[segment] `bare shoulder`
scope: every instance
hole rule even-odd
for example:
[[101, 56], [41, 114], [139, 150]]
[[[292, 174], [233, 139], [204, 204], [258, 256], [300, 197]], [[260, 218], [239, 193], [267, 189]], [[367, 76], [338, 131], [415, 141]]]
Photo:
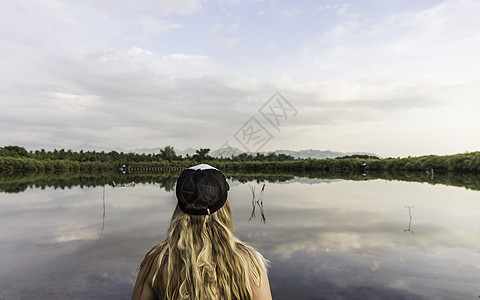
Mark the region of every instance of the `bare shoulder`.
[[261, 272], [261, 276], [260, 285], [254, 295], [254, 300], [271, 300], [272, 298], [267, 271], [267, 264], [265, 259], [259, 254], [258, 253], [257, 258], [257, 259], [260, 265]]
[[153, 300], [157, 299], [157, 294], [153, 286], [153, 279], [157, 269], [158, 263], [158, 255], [153, 255], [150, 257], [146, 257], [142, 263], [139, 270], [136, 282], [134, 288], [132, 296], [132, 300]]

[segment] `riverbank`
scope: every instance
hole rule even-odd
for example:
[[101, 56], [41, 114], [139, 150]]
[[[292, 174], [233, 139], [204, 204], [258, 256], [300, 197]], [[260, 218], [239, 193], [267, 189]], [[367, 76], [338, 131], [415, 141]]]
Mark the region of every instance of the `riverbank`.
[[433, 174], [440, 172], [480, 173], [480, 152], [476, 152], [441, 156], [431, 155], [417, 157], [395, 158], [360, 157], [356, 156], [327, 159], [295, 159], [291, 156], [280, 154], [259, 155], [243, 154], [226, 158], [217, 158], [208, 156], [208, 149], [201, 149], [197, 151], [203, 155], [179, 157], [174, 154], [170, 156], [165, 155], [107, 152], [76, 152], [60, 150], [51, 152], [43, 151], [28, 152], [23, 148], [16, 146], [0, 147], [0, 172], [44, 172], [55, 171], [88, 172], [128, 170], [149, 171], [158, 171], [179, 170], [198, 163], [207, 163], [227, 172], [318, 172], [355, 172], [359, 173], [371, 171], [424, 171]]

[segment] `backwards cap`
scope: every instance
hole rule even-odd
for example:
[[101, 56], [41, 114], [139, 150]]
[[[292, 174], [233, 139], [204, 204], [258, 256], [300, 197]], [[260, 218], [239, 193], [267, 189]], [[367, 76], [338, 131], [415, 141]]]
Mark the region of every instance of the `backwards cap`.
[[217, 169], [207, 164], [200, 164], [186, 169], [181, 173], [176, 185], [176, 194], [178, 201], [178, 205], [183, 212], [194, 215], [205, 215], [213, 213], [220, 209], [225, 203], [227, 199], [229, 187], [223, 174]]

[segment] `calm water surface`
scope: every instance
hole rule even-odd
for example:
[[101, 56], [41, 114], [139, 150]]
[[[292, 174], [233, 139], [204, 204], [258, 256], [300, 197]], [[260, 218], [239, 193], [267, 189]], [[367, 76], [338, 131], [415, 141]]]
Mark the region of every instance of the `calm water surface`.
[[[262, 185], [256, 182], [244, 183], [232, 181], [230, 195], [236, 231], [240, 238], [257, 248], [271, 263], [269, 273], [273, 299], [478, 299], [480, 292], [480, 192], [457, 187], [381, 180], [357, 181], [296, 178], [288, 182], [267, 183], [263, 200], [264, 223], [261, 207], [256, 205], [253, 217], [250, 185], [256, 187], [257, 197]], [[30, 188], [18, 194], [0, 193], [0, 299], [129, 299], [137, 272], [137, 267], [147, 250], [164, 237], [175, 202], [174, 193], [165, 191], [157, 184], [138, 184], [134, 187], [114, 188], [110, 186], [90, 188], [52, 189]]]

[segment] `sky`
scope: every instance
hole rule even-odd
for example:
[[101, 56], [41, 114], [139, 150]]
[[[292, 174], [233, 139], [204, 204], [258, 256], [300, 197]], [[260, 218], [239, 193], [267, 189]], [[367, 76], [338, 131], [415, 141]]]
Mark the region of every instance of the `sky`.
[[439, 1], [361, 0], [357, 1], [193, 0], [82, 1], [26, 0], [24, 1], [0, 1], [0, 146], [19, 145], [30, 149], [74, 149], [83, 143], [111, 149], [163, 148], [169, 144], [179, 150], [187, 148], [238, 148], [244, 151], [260, 151], [317, 149], [347, 152], [364, 151], [386, 157], [453, 154], [479, 150], [480, 108], [480, 2], [476, 0]]

